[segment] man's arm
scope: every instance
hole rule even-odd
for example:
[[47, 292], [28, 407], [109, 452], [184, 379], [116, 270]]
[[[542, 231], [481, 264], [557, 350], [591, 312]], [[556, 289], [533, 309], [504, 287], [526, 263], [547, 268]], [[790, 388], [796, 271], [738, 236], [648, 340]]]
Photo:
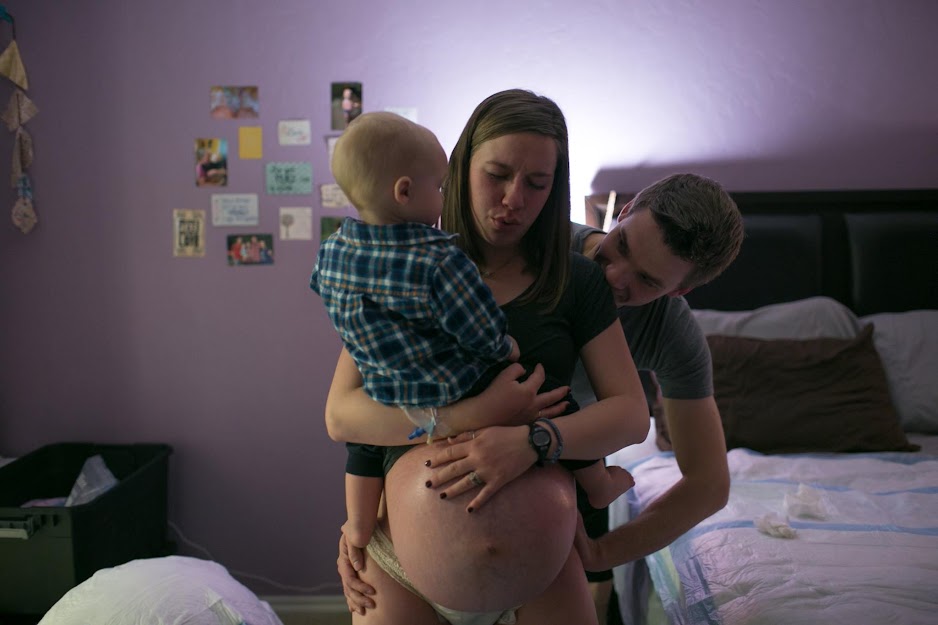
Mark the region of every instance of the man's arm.
[[578, 536], [578, 547], [587, 570], [603, 570], [642, 558], [668, 545], [699, 522], [722, 508], [726, 503], [729, 491], [729, 477], [724, 436], [719, 414], [714, 398], [710, 397], [692, 400], [664, 400], [664, 409], [674, 453], [682, 474], [681, 479], [630, 522], [611, 531], [587, 546], [582, 536]]

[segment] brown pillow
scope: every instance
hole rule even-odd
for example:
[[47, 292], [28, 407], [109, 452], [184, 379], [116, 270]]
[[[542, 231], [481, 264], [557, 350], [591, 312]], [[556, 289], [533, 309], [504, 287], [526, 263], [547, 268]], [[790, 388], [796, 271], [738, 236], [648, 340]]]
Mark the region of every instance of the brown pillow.
[[[920, 448], [908, 442], [890, 398], [884, 370], [872, 339], [874, 326], [868, 324], [854, 339], [768, 340], [714, 335], [707, 337], [713, 360], [715, 398], [721, 415], [728, 449], [742, 447], [765, 453], [828, 452], [915, 451]], [[659, 448], [671, 449], [666, 422], [657, 411]]]

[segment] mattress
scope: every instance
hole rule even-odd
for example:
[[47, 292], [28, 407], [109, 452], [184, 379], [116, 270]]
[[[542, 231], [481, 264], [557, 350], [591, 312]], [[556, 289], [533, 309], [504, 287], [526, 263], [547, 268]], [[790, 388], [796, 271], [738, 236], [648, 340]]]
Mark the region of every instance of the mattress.
[[[742, 448], [728, 452], [732, 483], [728, 506], [696, 526], [670, 546], [644, 559], [651, 581], [670, 622], [695, 624], [796, 623], [936, 623], [938, 611], [938, 437], [912, 436], [924, 451], [913, 453], [762, 455]], [[629, 467], [636, 479], [636, 487], [611, 507], [610, 517], [613, 527], [639, 512], [681, 476], [672, 453], [660, 453], [631, 461]], [[636, 604], [643, 603], [641, 576], [635, 576], [635, 566], [615, 571], [625, 623], [636, 622]], [[765, 534], [759, 527], [790, 537], [786, 538]]]

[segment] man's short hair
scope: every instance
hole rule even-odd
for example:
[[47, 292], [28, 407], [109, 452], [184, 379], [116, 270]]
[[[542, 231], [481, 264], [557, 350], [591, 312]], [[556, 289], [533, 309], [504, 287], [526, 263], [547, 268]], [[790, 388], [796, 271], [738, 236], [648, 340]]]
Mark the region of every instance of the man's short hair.
[[690, 289], [711, 281], [729, 266], [738, 254], [744, 234], [742, 217], [735, 202], [720, 184], [711, 179], [691, 173], [681, 173], [671, 175], [652, 184], [639, 192], [632, 202], [631, 211], [649, 210], [662, 231], [665, 243], [675, 255], [695, 265], [679, 287]]

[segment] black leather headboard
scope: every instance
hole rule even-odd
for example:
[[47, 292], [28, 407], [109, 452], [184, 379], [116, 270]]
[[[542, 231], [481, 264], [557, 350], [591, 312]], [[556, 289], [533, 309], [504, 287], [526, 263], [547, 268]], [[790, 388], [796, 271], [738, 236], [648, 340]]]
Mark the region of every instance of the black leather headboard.
[[723, 310], [749, 310], [760, 306], [818, 295], [830, 296], [845, 304], [860, 316], [880, 312], [898, 312], [917, 309], [938, 309], [938, 190], [745, 193], [732, 194], [744, 216], [746, 235], [739, 257], [719, 278], [688, 293], [687, 299], [693, 307]]

